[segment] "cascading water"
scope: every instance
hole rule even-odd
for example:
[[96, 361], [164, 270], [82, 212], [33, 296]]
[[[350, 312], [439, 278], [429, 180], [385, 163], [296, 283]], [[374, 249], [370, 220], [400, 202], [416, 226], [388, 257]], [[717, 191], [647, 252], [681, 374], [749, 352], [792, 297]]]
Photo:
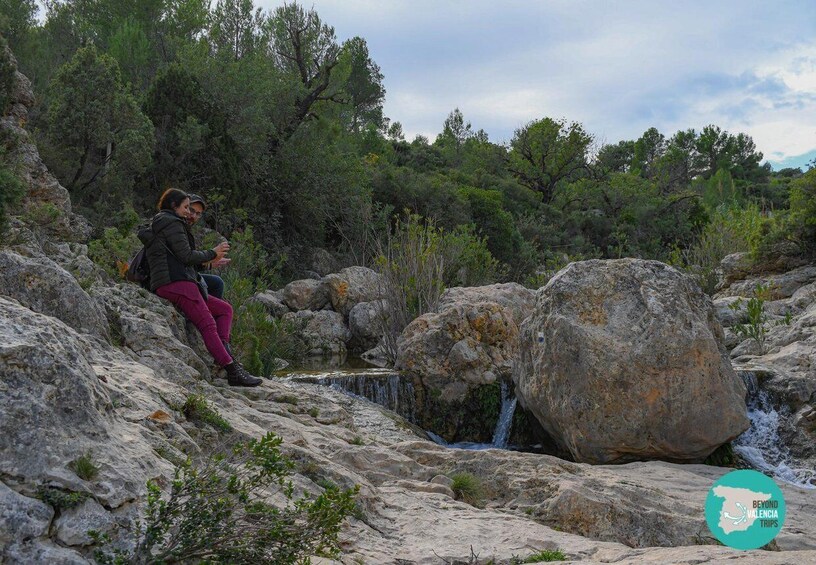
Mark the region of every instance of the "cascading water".
[[776, 409], [765, 391], [759, 389], [755, 373], [742, 371], [741, 375], [748, 388], [748, 415], [750, 422], [750, 428], [735, 440], [733, 446], [735, 451], [755, 469], [770, 474], [784, 482], [805, 488], [816, 489], [816, 470], [803, 467], [792, 457], [779, 436], [780, 418], [788, 415]]
[[501, 386], [502, 406], [493, 437], [492, 443], [494, 447], [505, 449], [507, 446], [511, 430], [513, 418], [517, 402], [515, 395], [510, 392], [509, 387], [506, 382], [502, 379]]
[[367, 399], [396, 413], [412, 423], [416, 423], [415, 404], [415, 394], [412, 382], [408, 379], [402, 378], [400, 374], [386, 369], [365, 369], [367, 370], [336, 371], [319, 374], [309, 374], [293, 375], [293, 380], [304, 382], [311, 382], [332, 388], [351, 395]]
[[439, 444], [447, 447], [474, 450], [479, 450], [495, 448], [507, 449], [510, 434], [517, 401], [515, 395], [511, 392], [507, 383], [502, 380], [500, 384], [502, 401], [500, 413], [497, 422], [492, 441], [491, 443], [462, 442], [452, 443], [448, 443], [442, 438], [433, 432], [427, 431], [426, 432], [430, 439]]

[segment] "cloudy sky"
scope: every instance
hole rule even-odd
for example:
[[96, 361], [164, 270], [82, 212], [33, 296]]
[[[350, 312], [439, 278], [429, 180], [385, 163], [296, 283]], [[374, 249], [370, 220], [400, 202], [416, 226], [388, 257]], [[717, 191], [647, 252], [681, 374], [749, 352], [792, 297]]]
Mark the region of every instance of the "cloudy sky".
[[[316, 0], [302, 4], [314, 7], [324, 22], [333, 26], [340, 41], [356, 36], [366, 38], [371, 55], [385, 75], [387, 117], [401, 122], [408, 140], [418, 133], [434, 139], [447, 115], [457, 106], [475, 129], [483, 128], [494, 142], [509, 142], [516, 127], [546, 116], [580, 122], [603, 143], [637, 138], [652, 125], [668, 136], [679, 130], [715, 124], [733, 133], [746, 132], [775, 167], [802, 166], [816, 157], [816, 1], [721, 0], [692, 1], [504, 0]], [[256, 0], [256, 5], [271, 9], [283, 3], [277, 0]]]

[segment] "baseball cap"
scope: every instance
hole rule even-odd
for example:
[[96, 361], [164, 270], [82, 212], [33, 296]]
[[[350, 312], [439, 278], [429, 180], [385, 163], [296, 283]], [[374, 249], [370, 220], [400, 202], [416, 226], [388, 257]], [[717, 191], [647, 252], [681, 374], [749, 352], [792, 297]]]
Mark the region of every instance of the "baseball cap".
[[201, 196], [194, 194], [188, 194], [190, 200], [190, 204], [196, 203], [200, 203], [206, 211], [207, 206], [205, 201]]

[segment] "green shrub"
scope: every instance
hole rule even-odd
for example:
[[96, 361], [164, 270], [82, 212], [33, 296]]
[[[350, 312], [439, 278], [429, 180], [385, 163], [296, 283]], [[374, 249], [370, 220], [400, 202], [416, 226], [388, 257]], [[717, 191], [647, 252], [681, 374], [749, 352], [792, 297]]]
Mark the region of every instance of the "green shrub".
[[795, 242], [807, 254], [816, 254], [816, 166], [790, 182], [790, 206], [788, 215], [781, 214], [774, 220], [774, 225], [763, 243], [765, 248], [772, 248], [773, 242], [786, 240]]
[[4, 37], [0, 34], [0, 116], [3, 116], [11, 103], [11, 98], [16, 80], [15, 75], [15, 67], [12, 62], [10, 56], [10, 52], [7, 48], [8, 44]]
[[460, 500], [473, 506], [480, 507], [483, 505], [485, 496], [483, 486], [479, 478], [472, 474], [467, 472], [457, 472], [450, 475], [450, 477], [453, 482], [451, 486], [457, 500]]
[[190, 394], [181, 409], [187, 419], [189, 420], [208, 424], [220, 432], [228, 432], [232, 431], [232, 427], [227, 420], [222, 417], [211, 405], [203, 395], [199, 394]]
[[485, 239], [478, 236], [472, 226], [460, 226], [449, 233], [436, 226], [434, 221], [414, 214], [408, 214], [398, 221], [393, 231], [384, 241], [378, 241], [378, 266], [383, 277], [382, 290], [391, 307], [379, 320], [384, 339], [386, 353], [392, 361], [396, 355], [396, 340], [406, 326], [415, 318], [435, 309], [439, 298], [446, 287], [454, 285], [476, 285], [494, 282], [498, 276], [499, 264], [491, 255]]
[[276, 369], [276, 359], [280, 358], [295, 362], [304, 356], [305, 346], [298, 338], [295, 326], [291, 322], [272, 318], [261, 303], [247, 302], [238, 309], [234, 321], [231, 340], [234, 349], [244, 365], [253, 374], [268, 375]]
[[89, 497], [89, 493], [63, 490], [58, 488], [40, 486], [37, 492], [37, 498], [53, 507], [57, 510], [66, 510], [77, 506], [83, 502]]
[[101, 237], [91, 240], [88, 245], [88, 256], [110, 276], [116, 280], [123, 279], [130, 260], [142, 246], [142, 244], [135, 233], [135, 229], [139, 221], [139, 217], [133, 208], [128, 203], [112, 217], [115, 227], [109, 227], [104, 229]]
[[[747, 339], [752, 339], [757, 343], [761, 355], [765, 353], [765, 344], [767, 333], [769, 329], [767, 316], [764, 309], [764, 305], [766, 301], [770, 296], [770, 287], [759, 284], [756, 286], [753, 297], [748, 300], [746, 304], [746, 322], [734, 325], [732, 329], [737, 335]], [[738, 312], [742, 306], [743, 302], [741, 298], [728, 306], [731, 310]], [[788, 311], [783, 319], [773, 325], [788, 325], [791, 321], [791, 316]]]
[[16, 206], [20, 201], [25, 193], [25, 186], [12, 169], [4, 159], [4, 153], [2, 147], [0, 147], [0, 234], [5, 232], [7, 225], [7, 216], [8, 210]]
[[[234, 351], [249, 371], [254, 374], [267, 375], [274, 370], [277, 357], [294, 362], [304, 355], [303, 345], [295, 336], [296, 332], [292, 324], [270, 317], [263, 305], [250, 300], [255, 294], [280, 285], [280, 269], [286, 258], [282, 256], [273, 261], [261, 244], [255, 242], [252, 226], [248, 226], [242, 231], [235, 231], [230, 239], [231, 249], [228, 256], [232, 261], [220, 273], [225, 283], [225, 299], [230, 302], [235, 311], [231, 340]], [[208, 241], [206, 246], [215, 245], [216, 241]]]
[[[280, 452], [281, 438], [270, 433], [262, 438], [237, 447], [229, 454], [215, 454], [196, 467], [189, 461], [177, 467], [169, 492], [163, 492], [155, 481], [149, 481], [145, 514], [135, 533], [132, 551], [106, 549], [108, 538], [95, 534], [97, 541], [103, 545], [94, 557], [102, 564], [127, 563], [181, 563], [280, 564], [306, 563], [310, 556], [336, 557], [339, 553], [338, 534], [343, 520], [354, 511], [357, 488], [345, 490], [329, 488], [315, 498], [305, 494], [296, 498], [293, 484], [288, 479], [294, 464]], [[275, 507], [269, 501], [276, 494], [285, 502]]]
[[677, 249], [670, 262], [692, 274], [707, 294], [714, 294], [719, 278], [716, 270], [724, 257], [734, 252], [750, 252], [753, 256], [757, 255], [767, 220], [763, 218], [758, 206], [752, 204], [742, 208], [731, 206], [721, 206], [712, 212], [708, 223], [702, 231], [698, 239], [684, 250]]
[[541, 550], [530, 555], [523, 559], [515, 558], [510, 562], [514, 564], [524, 564], [545, 562], [566, 561], [567, 559], [564, 553], [559, 550]]
[[98, 475], [99, 469], [93, 462], [90, 452], [89, 452], [82, 455], [72, 462], [70, 466], [77, 476], [86, 481], [93, 480]]

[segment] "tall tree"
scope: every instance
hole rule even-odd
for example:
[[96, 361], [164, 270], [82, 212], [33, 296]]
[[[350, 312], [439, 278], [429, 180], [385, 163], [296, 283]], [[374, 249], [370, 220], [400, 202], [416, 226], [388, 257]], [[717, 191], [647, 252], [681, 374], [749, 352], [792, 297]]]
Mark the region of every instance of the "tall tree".
[[271, 143], [273, 149], [291, 137], [301, 124], [308, 118], [317, 116], [316, 106], [319, 102], [328, 101], [342, 104], [348, 102], [342, 93], [342, 84], [335, 80], [334, 71], [338, 63], [340, 49], [335, 36], [334, 28], [323, 23], [314, 9], [307, 11], [302, 7], [294, 3], [287, 3], [275, 10], [270, 23], [272, 52], [280, 69], [294, 80], [295, 91], [291, 114], [279, 129], [278, 135]]
[[549, 203], [553, 200], [557, 189], [561, 183], [574, 180], [588, 173], [589, 167], [587, 162], [588, 152], [594, 138], [585, 131], [582, 125], [576, 122], [568, 123], [564, 120], [555, 120], [549, 117], [532, 122], [517, 130], [511, 142], [511, 149], [508, 161], [508, 168], [523, 185], [542, 194], [544, 202]]
[[31, 27], [34, 26], [38, 9], [35, 0], [0, 0], [0, 32], [6, 39], [13, 52], [17, 49], [21, 41], [25, 36]]
[[212, 14], [212, 21], [209, 33], [211, 42], [216, 52], [238, 60], [255, 53], [263, 48], [267, 37], [266, 33], [267, 18], [261, 8], [256, 8], [251, 0], [219, 0]]
[[458, 107], [449, 114], [443, 123], [443, 129], [435, 141], [434, 144], [441, 148], [451, 166], [458, 167], [462, 161], [462, 150], [464, 145], [467, 140], [473, 137], [474, 133], [470, 122], [466, 122], [462, 113]]
[[58, 71], [51, 85], [44, 142], [47, 163], [81, 205], [97, 204], [101, 191], [109, 196], [129, 199], [134, 180], [148, 166], [153, 140], [153, 127], [122, 83], [116, 61], [107, 55], [99, 54], [94, 46], [79, 49], [71, 60]]
[[378, 65], [371, 59], [366, 41], [359, 37], [355, 37], [345, 42], [342, 46], [339, 65], [347, 76], [343, 85], [343, 90], [348, 100], [349, 111], [345, 112], [348, 116], [349, 126], [352, 131], [357, 132], [368, 125], [372, 125], [377, 129], [383, 129], [385, 124], [382, 106], [385, 95], [385, 89], [383, 85], [383, 76]]
[[659, 132], [655, 127], [649, 128], [635, 143], [632, 170], [645, 178], [652, 178], [656, 173], [656, 164], [658, 159], [663, 156], [666, 148], [665, 136]]

